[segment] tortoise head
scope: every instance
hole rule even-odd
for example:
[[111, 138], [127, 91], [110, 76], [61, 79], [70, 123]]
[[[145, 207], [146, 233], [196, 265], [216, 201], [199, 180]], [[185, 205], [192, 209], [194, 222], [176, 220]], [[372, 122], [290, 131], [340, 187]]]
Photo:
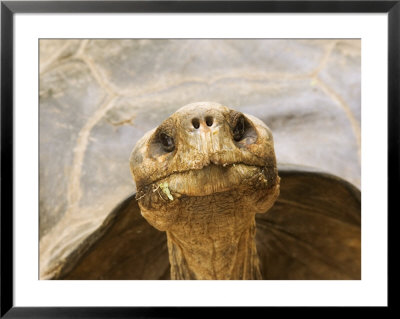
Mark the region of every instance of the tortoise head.
[[180, 220], [187, 221], [188, 211], [195, 211], [196, 215], [210, 211], [217, 207], [227, 210], [229, 205], [237, 211], [241, 206], [244, 214], [254, 217], [256, 212], [264, 212], [270, 208], [279, 194], [279, 181], [271, 131], [263, 122], [252, 116], [243, 114], [216, 103], [201, 102], [187, 105], [178, 110], [168, 118], [158, 127], [145, 134], [137, 143], [130, 156], [130, 168], [137, 187], [137, 197], [142, 214], [153, 226], [160, 230], [167, 230]]

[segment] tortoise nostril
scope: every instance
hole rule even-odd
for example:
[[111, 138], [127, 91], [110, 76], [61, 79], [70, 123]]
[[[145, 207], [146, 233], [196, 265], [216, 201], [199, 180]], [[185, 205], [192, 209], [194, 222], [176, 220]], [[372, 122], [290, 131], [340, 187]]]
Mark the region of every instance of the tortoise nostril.
[[200, 125], [199, 119], [195, 118], [192, 120], [192, 124], [195, 129], [197, 129], [201, 126]]
[[213, 125], [213, 118], [211, 116], [207, 116], [205, 120], [207, 125], [208, 127], [209, 125], [209, 127]]

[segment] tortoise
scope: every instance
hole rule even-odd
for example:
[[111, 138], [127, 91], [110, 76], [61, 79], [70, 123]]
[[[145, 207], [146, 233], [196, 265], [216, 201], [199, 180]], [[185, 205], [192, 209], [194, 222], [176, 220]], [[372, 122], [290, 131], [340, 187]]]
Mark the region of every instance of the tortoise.
[[[346, 182], [332, 177], [330, 183], [320, 184], [320, 180], [326, 180], [326, 172], [335, 175], [361, 188], [360, 87], [360, 40], [330, 39], [326, 40], [304, 39], [74, 39], [41, 39], [39, 45], [40, 50], [39, 177], [39, 279], [56, 279], [68, 273], [92, 243], [99, 243], [101, 225], [106, 221], [112, 223], [113, 209], [138, 190], [130, 174], [127, 159], [137, 141], [148, 131], [157, 126], [181, 106], [193, 101], [211, 100], [220, 102], [246, 114], [251, 114], [268, 124], [274, 135], [276, 159], [280, 178], [280, 197], [267, 214], [256, 214], [256, 220], [273, 215], [279, 205], [289, 205], [280, 201], [286, 198], [289, 179], [293, 185], [302, 185], [305, 172], [314, 179], [305, 186], [293, 188], [289, 195], [304, 194], [294, 200], [298, 205], [306, 197], [319, 209], [341, 199], [341, 192], [336, 190], [336, 184]], [[112, 262], [118, 264], [119, 278], [159, 278], [142, 272], [131, 276], [128, 258], [132, 255], [126, 254], [124, 258], [114, 255]], [[83, 278], [117, 278], [115, 269], [106, 274], [79, 275]], [[307, 192], [309, 184], [320, 188], [321, 194], [312, 199], [315, 194]], [[311, 173], [310, 168], [283, 166], [283, 163], [309, 166], [317, 169]], [[329, 191], [333, 198], [328, 202], [319, 201]], [[263, 274], [262, 248], [257, 247]], [[138, 223], [144, 221], [135, 202], [138, 213]], [[169, 268], [168, 253], [166, 249], [165, 267]], [[147, 258], [155, 257], [154, 251], [143, 255]], [[149, 232], [156, 230], [144, 220]], [[256, 230], [256, 245], [262, 231]], [[88, 270], [101, 267], [99, 262]], [[142, 245], [144, 251], [151, 247]], [[341, 208], [329, 207], [329, 211]]]
[[68, 259], [54, 279], [286, 279], [361, 279], [361, 216], [360, 191], [349, 183], [335, 176], [302, 167], [276, 165], [272, 132], [260, 119], [212, 102], [200, 102], [184, 106], [139, 140], [133, 150], [129, 159], [131, 171], [138, 191], [119, 204], [96, 231], [92, 233]]

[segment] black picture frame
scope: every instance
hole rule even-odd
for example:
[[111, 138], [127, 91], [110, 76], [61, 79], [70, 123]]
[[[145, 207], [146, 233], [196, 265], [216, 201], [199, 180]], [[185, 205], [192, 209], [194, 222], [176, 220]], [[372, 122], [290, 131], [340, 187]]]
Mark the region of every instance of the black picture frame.
[[[209, 311], [215, 315], [246, 315], [258, 311], [265, 313], [276, 312], [282, 313], [280, 308], [198, 308], [180, 308], [176, 307], [162, 308], [127, 307], [15, 307], [13, 301], [13, 128], [13, 21], [15, 13], [113, 13], [132, 12], [143, 13], [147, 12], [170, 13], [208, 13], [239, 12], [254, 13], [258, 12], [281, 13], [388, 13], [388, 161], [388, 225], [393, 227], [393, 215], [399, 211], [397, 203], [399, 184], [400, 104], [400, 1], [395, 1], [1, 1], [1, 282], [1, 318], [117, 318], [158, 317], [171, 318], [201, 315]], [[389, 289], [388, 307], [380, 308], [386, 310], [391, 309], [393, 299]], [[390, 252], [392, 231], [389, 230], [388, 246]], [[307, 310], [301, 307], [296, 315], [302, 315]], [[326, 308], [317, 308], [321, 311], [326, 311]]]

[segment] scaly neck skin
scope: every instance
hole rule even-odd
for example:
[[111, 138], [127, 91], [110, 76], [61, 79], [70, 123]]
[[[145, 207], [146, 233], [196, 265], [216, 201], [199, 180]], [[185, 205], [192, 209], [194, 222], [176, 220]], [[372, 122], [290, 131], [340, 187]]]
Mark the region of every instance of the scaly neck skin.
[[255, 240], [255, 214], [259, 212], [265, 212], [271, 207], [279, 193], [279, 184], [270, 182], [270, 187], [265, 187], [265, 183], [257, 183], [261, 175], [255, 175], [254, 179], [246, 180], [247, 184], [243, 182], [241, 186], [232, 190], [199, 196], [176, 196], [166, 205], [162, 205], [166, 200], [161, 201], [157, 192], [151, 191], [148, 197], [144, 197], [140, 203], [142, 215], [155, 227], [167, 233], [169, 256], [171, 267], [171, 279], [232, 279], [237, 280], [262, 279], [260, 272]]
[[254, 214], [249, 214], [243, 221], [243, 216], [238, 216], [233, 213], [228, 215], [224, 213], [211, 217], [213, 224], [202, 224], [192, 220], [191, 226], [186, 227], [186, 231], [167, 231], [168, 246], [171, 269], [171, 279], [209, 279], [213, 280], [217, 279], [248, 280], [261, 278], [255, 240], [255, 221]]

